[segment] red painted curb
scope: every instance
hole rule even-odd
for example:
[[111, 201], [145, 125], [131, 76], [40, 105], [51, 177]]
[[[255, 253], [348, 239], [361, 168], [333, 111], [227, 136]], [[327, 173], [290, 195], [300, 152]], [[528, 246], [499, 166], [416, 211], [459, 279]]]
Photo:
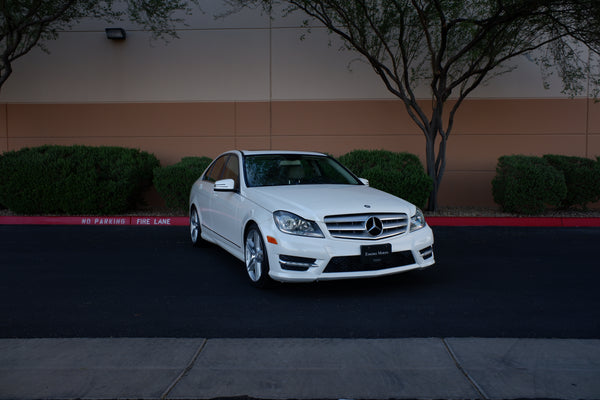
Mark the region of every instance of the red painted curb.
[[[190, 223], [188, 217], [142, 216], [0, 216], [0, 225], [79, 225], [112, 226], [186, 226]], [[536, 227], [600, 227], [600, 217], [589, 218], [541, 217], [438, 217], [432, 216], [425, 218], [430, 226], [491, 226]]]
[[157, 216], [153, 217], [149, 217], [131, 216], [131, 225], [142, 226], [187, 226], [189, 223], [189, 217], [164, 217]]
[[431, 226], [492, 226], [525, 227], [600, 227], [600, 218], [596, 217], [592, 218], [577, 218], [555, 217], [435, 217], [426, 217], [427, 223]]
[[139, 226], [187, 226], [189, 222], [187, 217], [142, 216], [141, 216], [0, 216], [0, 225], [83, 225], [106, 226], [128, 226], [132, 225]]

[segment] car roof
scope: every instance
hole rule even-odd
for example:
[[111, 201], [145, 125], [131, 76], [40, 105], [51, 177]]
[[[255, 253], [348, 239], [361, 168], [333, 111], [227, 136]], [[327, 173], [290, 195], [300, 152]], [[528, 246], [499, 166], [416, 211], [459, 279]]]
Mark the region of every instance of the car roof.
[[281, 151], [273, 150], [263, 150], [255, 151], [257, 150], [250, 151], [242, 150], [241, 152], [244, 156], [249, 155], [263, 155], [286, 154], [290, 154], [309, 155], [326, 156], [326, 154], [321, 153], [317, 152], [299, 151], [293, 151], [285, 150]]

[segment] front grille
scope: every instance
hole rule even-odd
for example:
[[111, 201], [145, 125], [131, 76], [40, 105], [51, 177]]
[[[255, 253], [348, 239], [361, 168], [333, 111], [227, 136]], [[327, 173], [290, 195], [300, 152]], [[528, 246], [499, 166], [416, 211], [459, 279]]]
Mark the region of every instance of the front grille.
[[[323, 219], [330, 234], [335, 238], [352, 239], [361, 239], [374, 240], [391, 237], [402, 234], [406, 232], [410, 221], [405, 213], [386, 213], [384, 214], [361, 214], [328, 216]], [[379, 220], [381, 224], [381, 229], [378, 228]]]
[[374, 271], [397, 267], [414, 264], [415, 261], [411, 251], [405, 251], [392, 253], [383, 261], [379, 263], [369, 264], [365, 264], [361, 262], [361, 256], [347, 256], [333, 257], [325, 268], [324, 273], [358, 272], [365, 271]]

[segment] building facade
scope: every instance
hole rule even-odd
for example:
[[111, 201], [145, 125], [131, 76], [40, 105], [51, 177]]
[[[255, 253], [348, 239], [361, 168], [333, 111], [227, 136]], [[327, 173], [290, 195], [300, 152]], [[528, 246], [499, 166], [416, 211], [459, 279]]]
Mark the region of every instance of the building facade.
[[[151, 34], [129, 24], [120, 24], [128, 33], [125, 41], [108, 40], [103, 29], [110, 26], [101, 21], [86, 20], [47, 45], [50, 53], [35, 49], [14, 63], [14, 73], [0, 90], [0, 152], [45, 144], [111, 145], [138, 148], [155, 154], [163, 165], [175, 163], [185, 156], [214, 156], [232, 148], [252, 150], [263, 149], [315, 150], [340, 155], [355, 149], [382, 149], [412, 152], [424, 160], [425, 138], [406, 112], [403, 105], [388, 92], [370, 66], [349, 51], [339, 51], [340, 42], [323, 28], [313, 27], [308, 34], [299, 17], [273, 17], [249, 10], [223, 18], [214, 19], [223, 7], [216, 2], [190, 17], [178, 32], [179, 38], [167, 42], [151, 40]], [[551, 81], [550, 89], [545, 89], [539, 68], [525, 58], [516, 60], [517, 70], [492, 80], [480, 88], [461, 106], [448, 142], [447, 165], [440, 192], [440, 206], [494, 206], [490, 188], [498, 157], [511, 154], [539, 155], [552, 153], [594, 158], [600, 155], [600, 106], [586, 95], [573, 99], [560, 94], [560, 80]], [[419, 95], [425, 103], [429, 94], [423, 89]]]

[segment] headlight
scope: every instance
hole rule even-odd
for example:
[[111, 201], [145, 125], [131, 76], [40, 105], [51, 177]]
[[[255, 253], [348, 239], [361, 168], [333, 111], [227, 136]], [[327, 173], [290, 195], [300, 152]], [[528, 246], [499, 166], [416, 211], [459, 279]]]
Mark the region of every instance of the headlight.
[[307, 220], [295, 214], [284, 211], [277, 211], [273, 213], [275, 223], [280, 231], [289, 234], [304, 236], [324, 238], [324, 236], [317, 224], [313, 221]]
[[417, 207], [416, 209], [416, 213], [411, 218], [410, 231], [412, 232], [420, 229], [426, 226], [426, 224], [423, 212]]

